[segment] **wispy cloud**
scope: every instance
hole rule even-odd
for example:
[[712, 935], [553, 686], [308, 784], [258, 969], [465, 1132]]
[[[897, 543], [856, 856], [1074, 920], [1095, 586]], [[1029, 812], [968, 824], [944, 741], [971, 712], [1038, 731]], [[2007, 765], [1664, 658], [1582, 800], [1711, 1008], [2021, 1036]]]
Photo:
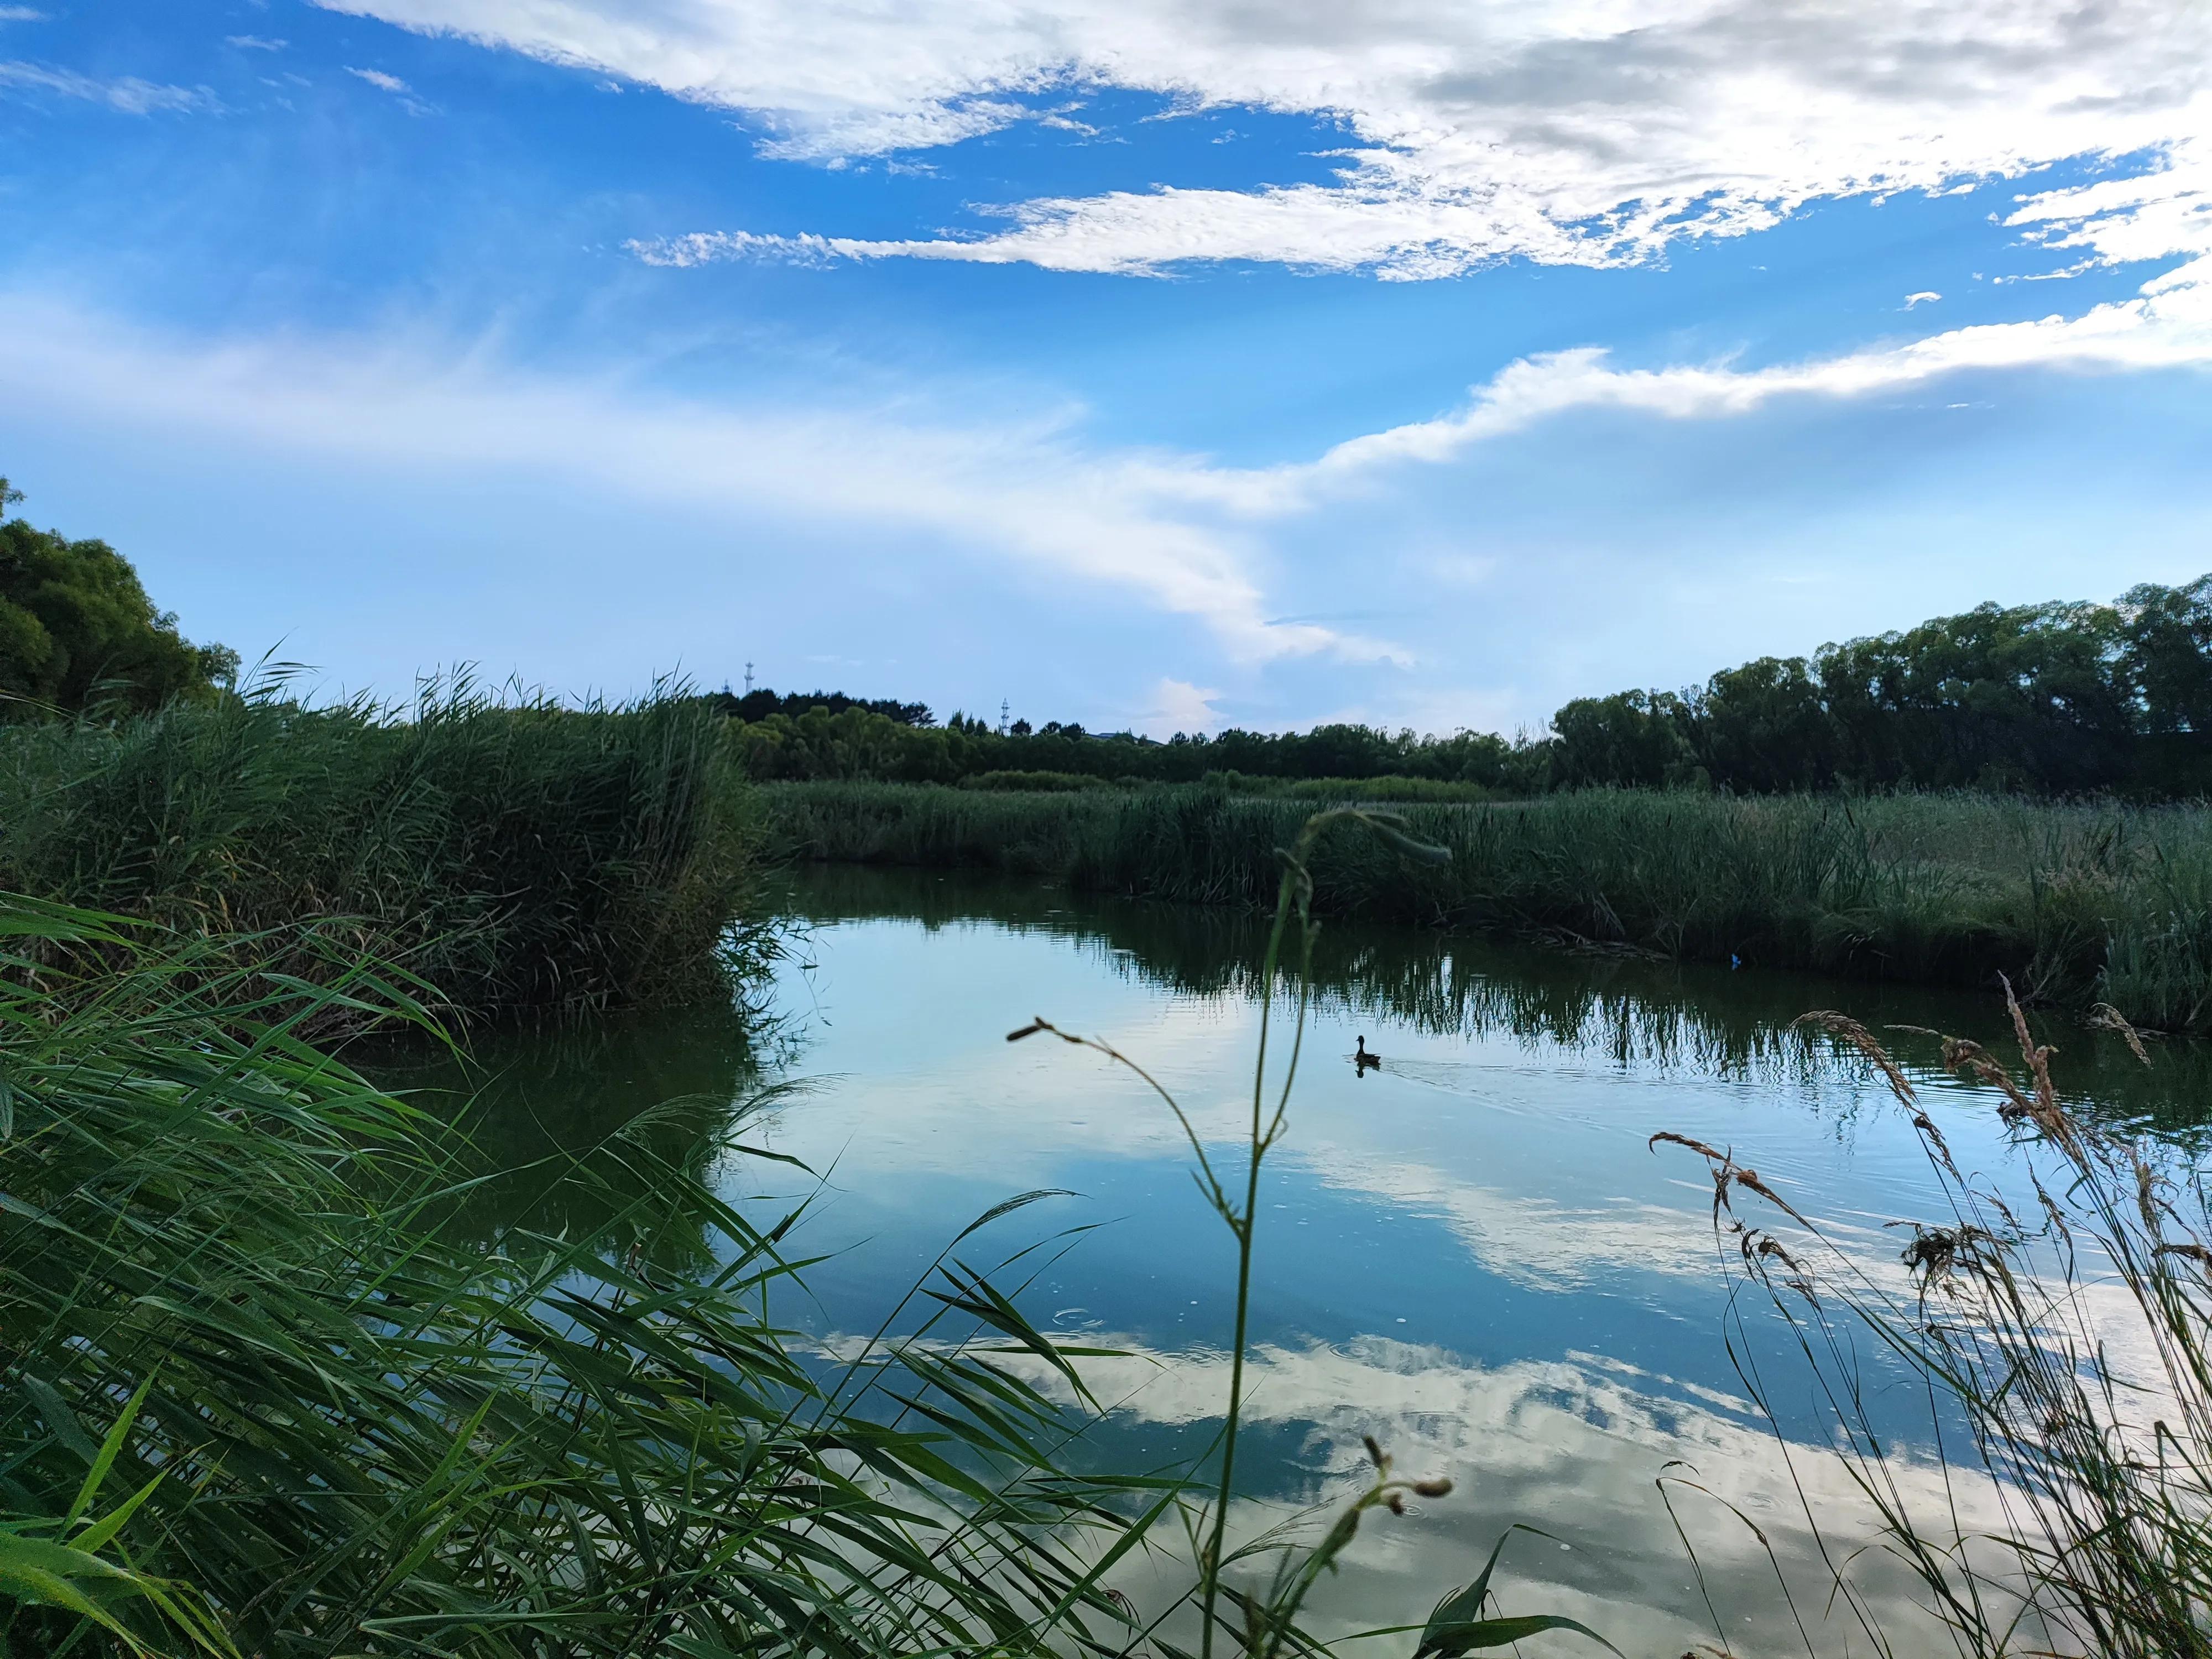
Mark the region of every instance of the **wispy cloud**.
[[205, 87], [192, 88], [156, 83], [130, 76], [107, 80], [95, 79], [70, 70], [52, 68], [17, 61], [0, 62], [0, 88], [15, 88], [102, 104], [121, 112], [137, 115], [221, 109], [220, 100]]
[[0, 383], [27, 397], [33, 386], [114, 417], [228, 430], [270, 446], [410, 466], [562, 470], [643, 500], [736, 511], [764, 511], [834, 525], [892, 526], [988, 555], [1074, 590], [1128, 594], [1155, 611], [1201, 623], [1230, 659], [1248, 664], [1322, 653], [1370, 660], [1389, 648], [1318, 624], [1274, 625], [1244, 535], [1180, 497], [1161, 497], [1158, 461], [1081, 446], [1051, 421], [1002, 425], [904, 422], [869, 409], [714, 406], [633, 393], [586, 377], [566, 380], [500, 366], [449, 341], [240, 340], [218, 343], [177, 343], [47, 301], [0, 296], [0, 330], [13, 343], [0, 357]]
[[25, 22], [46, 21], [48, 15], [27, 5], [0, 5], [0, 22]]
[[1583, 348], [1518, 359], [1474, 389], [1455, 412], [1346, 439], [1312, 460], [1246, 470], [1159, 464], [1150, 482], [1158, 497], [1204, 502], [1236, 517], [1264, 518], [1304, 511], [1392, 466], [1450, 464], [1474, 447], [1582, 410], [1615, 410], [1672, 421], [1739, 418], [1786, 398], [1844, 403], [1967, 374], [2047, 370], [2105, 373], [2212, 367], [2212, 257], [2196, 260], [2145, 284], [2136, 298], [2094, 306], [2077, 316], [1964, 327], [1913, 340], [1750, 369], [1723, 362], [1621, 369], [1602, 347]]
[[[1401, 462], [1445, 462], [1475, 443], [1510, 434], [1573, 410], [1600, 408], [1631, 410], [1672, 420], [1741, 416], [1782, 398], [1854, 399], [1935, 381], [1963, 373], [2049, 368], [2104, 372], [2212, 366], [2212, 260], [2207, 259], [2154, 281], [2136, 299], [2099, 305], [2072, 319], [2055, 314], [2033, 321], [1965, 327], [1913, 341], [1754, 369], [1737, 369], [1723, 364], [1623, 370], [1611, 366], [1605, 350], [1591, 348], [1539, 356], [1513, 363], [1476, 390], [1464, 409], [1441, 418], [1409, 423], [1340, 443], [1311, 465], [1259, 475], [1298, 497], [1326, 481]], [[1227, 499], [1249, 503], [1255, 496], [1242, 483]]]
[[408, 82], [399, 77], [375, 69], [348, 66], [347, 72], [396, 98], [411, 116], [427, 116], [439, 113], [437, 107], [418, 98]]
[[396, 95], [410, 94], [411, 90], [407, 82], [398, 77], [374, 69], [348, 66], [347, 72], [380, 89]]
[[[1085, 442], [1059, 410], [1027, 422], [902, 419], [871, 407], [707, 404], [503, 366], [444, 340], [176, 343], [49, 303], [0, 296], [0, 325], [14, 343], [0, 376], [27, 396], [65, 398], [115, 417], [228, 428], [261, 443], [411, 467], [562, 470], [643, 500], [846, 526], [884, 526], [994, 557], [1074, 591], [1125, 593], [1154, 611], [1202, 623], [1228, 664], [1249, 665], [1303, 656], [1411, 663], [1408, 652], [1362, 631], [1358, 617], [1289, 616], [1267, 590], [1285, 521], [1364, 495], [1395, 468], [1447, 466], [1480, 446], [1580, 410], [1608, 410], [1669, 422], [1732, 420], [1789, 398], [1842, 404], [1971, 373], [2212, 367], [2212, 291], [2185, 266], [2131, 299], [2033, 321], [1955, 329], [1905, 342], [1756, 368], [1723, 362], [1624, 368], [1595, 348], [1515, 362], [1476, 387], [1456, 411], [1352, 437], [1310, 459], [1268, 467], [1228, 467], [1167, 450], [1130, 451]], [[1146, 725], [1188, 731], [1218, 725], [1214, 691], [1194, 678], [1157, 681]]]
[[289, 42], [283, 39], [264, 38], [251, 34], [240, 34], [224, 37], [227, 44], [235, 48], [275, 52], [287, 49]]
[[[1481, 7], [1432, 0], [1347, 12], [1221, 0], [1048, 0], [1024, 8], [835, 8], [787, 0], [319, 0], [328, 8], [495, 44], [745, 111], [773, 155], [822, 159], [951, 144], [1016, 122], [1060, 116], [1066, 90], [1115, 86], [1163, 94], [1180, 112], [1244, 106], [1314, 117], [1346, 134], [1341, 173], [1332, 182], [1045, 197], [1007, 204], [1007, 228], [987, 234], [865, 242], [819, 238], [835, 255], [1024, 261], [1059, 269], [1141, 273], [1188, 260], [1255, 259], [1411, 279], [1456, 273], [1503, 258], [1601, 265], [1646, 258], [1673, 243], [1769, 227], [1814, 198], [1952, 188], [2074, 157], [2173, 156], [2212, 142], [2212, 13], [2181, 0], [2136, 0], [2088, 9], [2070, 0], [1963, 0], [1960, 6], [1838, 9], [1808, 0], [1626, 0], [1608, 6]], [[774, 238], [721, 243], [722, 252], [775, 252]], [[2166, 196], [2147, 197], [2121, 214], [2154, 216]]]

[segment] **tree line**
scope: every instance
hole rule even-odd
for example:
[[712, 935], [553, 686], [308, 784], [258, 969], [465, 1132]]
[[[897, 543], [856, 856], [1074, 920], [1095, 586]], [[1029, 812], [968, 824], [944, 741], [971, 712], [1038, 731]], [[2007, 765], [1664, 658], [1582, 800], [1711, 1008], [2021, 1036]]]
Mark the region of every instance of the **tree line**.
[[[1589, 786], [1713, 787], [1747, 794], [1807, 790], [1974, 787], [2056, 794], [2111, 793], [2161, 799], [2212, 793], [2212, 574], [2180, 586], [2137, 586], [2111, 604], [1986, 605], [1899, 631], [1825, 646], [1808, 657], [1761, 657], [1684, 690], [1632, 690], [1568, 702], [1540, 733], [1425, 735], [1343, 722], [1278, 734], [1237, 729], [1157, 740], [1125, 732], [1091, 732], [1077, 723], [1012, 721], [1004, 728], [958, 712], [940, 724], [926, 703], [829, 692], [719, 691], [702, 699], [728, 719], [754, 777], [957, 782], [995, 772], [1183, 783], [1218, 774], [1265, 780], [1411, 778], [1521, 794]], [[148, 595], [128, 560], [103, 541], [72, 539], [18, 518], [0, 521], [0, 718], [150, 710], [173, 700], [210, 701], [234, 682], [239, 659], [225, 647], [191, 643]], [[21, 495], [0, 478], [0, 513]]]
[[1759, 658], [1683, 692], [1630, 691], [1570, 702], [1553, 716], [1553, 780], [1563, 785], [1707, 782], [1748, 793], [1799, 789], [1971, 787], [2051, 793], [2197, 794], [2212, 787], [2212, 574], [2182, 586], [2136, 586], [2113, 604], [2059, 603], [2006, 607], [1988, 604], [1905, 630], [1826, 646], [1808, 658]]
[[1472, 784], [1516, 795], [1589, 786], [1717, 787], [1735, 793], [1971, 787], [2052, 794], [2116, 793], [2156, 799], [2212, 793], [2212, 574], [2181, 586], [2137, 586], [2112, 604], [1986, 605], [1906, 629], [1826, 646], [1808, 657], [1760, 658], [1683, 690], [1632, 690], [1568, 702], [1540, 734], [1423, 736], [1346, 723], [1277, 734], [1236, 730], [1158, 741], [1124, 732], [1092, 734], [1077, 724], [1012, 722], [1004, 731], [960, 713], [939, 726], [927, 706], [755, 691], [733, 714], [753, 775], [766, 779], [864, 779], [951, 783], [994, 772], [1048, 773], [1136, 781], [1190, 782], [1216, 773], [1268, 779], [1406, 777]]

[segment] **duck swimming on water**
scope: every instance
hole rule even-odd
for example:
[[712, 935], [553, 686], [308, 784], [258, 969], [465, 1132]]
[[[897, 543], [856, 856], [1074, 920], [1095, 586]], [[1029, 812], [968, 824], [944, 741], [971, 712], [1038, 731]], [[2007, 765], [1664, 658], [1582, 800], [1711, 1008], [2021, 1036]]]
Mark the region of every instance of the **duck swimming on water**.
[[1371, 1066], [1379, 1066], [1382, 1060], [1379, 1054], [1366, 1049], [1363, 1034], [1357, 1038], [1357, 1045], [1354, 1058], [1356, 1070], [1362, 1071]]

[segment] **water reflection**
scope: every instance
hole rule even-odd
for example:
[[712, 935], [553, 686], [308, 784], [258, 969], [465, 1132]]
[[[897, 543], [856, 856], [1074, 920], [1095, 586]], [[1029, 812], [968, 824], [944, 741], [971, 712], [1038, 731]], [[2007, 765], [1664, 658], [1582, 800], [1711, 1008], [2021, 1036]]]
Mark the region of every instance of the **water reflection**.
[[[1368, 1433], [1391, 1447], [1401, 1468], [1451, 1475], [1455, 1493], [1419, 1505], [1403, 1521], [1379, 1515], [1317, 1610], [1316, 1633], [1334, 1637], [1423, 1615], [1442, 1588], [1464, 1579], [1513, 1521], [1550, 1534], [1515, 1539], [1498, 1578], [1509, 1608], [1564, 1613], [1608, 1634], [1630, 1653], [1677, 1654], [1715, 1639], [1717, 1618], [1740, 1653], [1784, 1646], [1802, 1615], [1820, 1652], [1858, 1652], [1868, 1645], [1850, 1610], [1826, 1596], [1816, 1545], [1794, 1492], [1801, 1482], [1832, 1549], [1852, 1550], [1869, 1539], [1858, 1496], [1838, 1464], [1801, 1454], [1794, 1468], [1745, 1400], [1682, 1385], [1589, 1353], [1486, 1368], [1444, 1349], [1375, 1338], [1340, 1346], [1261, 1346], [1251, 1362], [1254, 1416], [1285, 1466], [1301, 1472], [1274, 1502], [1248, 1499], [1237, 1516], [1242, 1537], [1284, 1521], [1292, 1502], [1321, 1500], [1364, 1481]], [[1224, 1356], [1138, 1352], [1094, 1370], [1100, 1393], [1128, 1401], [1122, 1415], [1161, 1428], [1209, 1426], [1226, 1385]], [[1941, 1651], [1947, 1646], [1901, 1568], [1875, 1554], [1857, 1577], [1863, 1597], [1899, 1652]], [[1901, 1495], [1929, 1514], [1955, 1500], [1966, 1527], [1995, 1530], [2004, 1517], [1987, 1486], [1947, 1483], [1932, 1461], [1905, 1455], [1893, 1467]], [[1151, 1583], [1133, 1573], [1122, 1580], [1142, 1603], [1158, 1605], [1172, 1574]], [[1674, 1526], [1676, 1515], [1698, 1547], [1695, 1568]], [[1407, 1651], [1401, 1636], [1374, 1645], [1376, 1654]]]
[[458, 1128], [456, 1178], [469, 1184], [441, 1222], [451, 1235], [485, 1243], [520, 1230], [578, 1238], [616, 1229], [649, 1249], [654, 1264], [673, 1273], [699, 1270], [710, 1258], [702, 1234], [669, 1227], [653, 1200], [658, 1170], [674, 1170], [703, 1178], [747, 1120], [772, 1109], [775, 1097], [763, 1075], [761, 1021], [733, 1007], [702, 1007], [593, 1023], [485, 1032], [472, 1037], [466, 1054], [416, 1048], [371, 1051], [359, 1058], [378, 1079]]
[[[1935, 1027], [2009, 1054], [2013, 1037], [1994, 987], [1987, 993], [1660, 962], [1338, 920], [1325, 926], [1315, 957], [1316, 992], [1325, 1006], [1436, 1034], [1519, 1039], [1537, 1054], [1564, 1050], [1607, 1061], [1813, 1087], [1836, 1073], [1827, 1047], [1790, 1026], [1808, 1008], [1840, 1006], [1875, 1030], [1897, 1024]], [[851, 866], [819, 866], [799, 872], [784, 900], [790, 914], [813, 927], [899, 915], [929, 930], [977, 925], [1063, 937], [1120, 972], [1186, 996], [1251, 996], [1265, 951], [1266, 921], [1244, 912], [1099, 898], [1044, 883]], [[2212, 1122], [2212, 1044], [2166, 1044], [2148, 1073], [2112, 1033], [2066, 1026], [2051, 1040], [2063, 1046], [2059, 1082], [2075, 1103], [2106, 1117], [2180, 1136]], [[1932, 1043], [1897, 1033], [1893, 1041], [1910, 1067], [1940, 1084]], [[1468, 1079], [1400, 1062], [1390, 1069], [1449, 1086]]]
[[[1702, 1163], [1646, 1143], [1661, 1128], [1735, 1147], [1871, 1261], [1895, 1261], [1886, 1222], [1938, 1203], [1916, 1140], [1875, 1084], [1789, 1023], [1808, 1006], [1840, 1006], [1868, 1023], [1936, 1025], [2000, 1046], [2008, 1033], [1989, 999], [1592, 957], [1336, 923], [1323, 932], [1308, 1063], [1262, 1194], [1253, 1309], [1259, 1357], [1240, 1520], [1253, 1531], [1357, 1480], [1362, 1434], [1382, 1437], [1407, 1470], [1453, 1474], [1455, 1497], [1366, 1534], [1315, 1613], [1338, 1632], [1418, 1619], [1518, 1520], [1565, 1540], [1516, 1550], [1516, 1605], [1581, 1616], [1631, 1650], [1674, 1651], [1715, 1634], [1658, 1482], [1685, 1461], [1703, 1486], [1670, 1486], [1739, 1650], [1800, 1647], [1784, 1583], [1803, 1610], [1822, 1605], [1818, 1552], [1795, 1496], [1800, 1486], [1845, 1549], [1866, 1524], [1807, 1396], [1783, 1401], [1793, 1450], [1748, 1411], [1722, 1329], [1725, 1305]], [[1109, 1039], [1173, 1090], [1208, 1146], [1233, 1164], [1249, 1106], [1261, 927], [1250, 917], [1073, 896], [1036, 884], [830, 867], [798, 872], [787, 900], [796, 931], [775, 992], [785, 1027], [770, 1053], [737, 1015], [706, 1012], [484, 1046], [474, 1130], [489, 1159], [538, 1158], [541, 1170], [472, 1196], [465, 1220], [488, 1237], [517, 1224], [574, 1231], [605, 1225], [609, 1206], [544, 1177], [564, 1157], [620, 1159], [624, 1130], [703, 1175], [763, 1220], [809, 1202], [792, 1248], [825, 1258], [807, 1273], [810, 1300], [778, 1316], [829, 1353], [873, 1327], [962, 1227], [1017, 1191], [1066, 1189], [978, 1233], [961, 1251], [978, 1268], [1029, 1250], [1018, 1277], [1031, 1316], [1128, 1355], [1093, 1364], [1095, 1391], [1119, 1405], [1084, 1455], [1123, 1469], [1165, 1468], [1198, 1455], [1216, 1428], [1232, 1312], [1230, 1243], [1191, 1187], [1182, 1133], [1141, 1081], [1091, 1054], [1002, 1036], [1036, 1013]], [[2180, 1049], [2147, 1074], [2115, 1040], [2066, 1030], [2060, 1076], [2085, 1108], [2197, 1135], [2205, 1056]], [[1924, 1398], [1869, 1355], [1870, 1408], [1906, 1486], [1973, 1526], [1996, 1519], [1983, 1488], [1941, 1486]], [[1929, 1106], [1962, 1164], [2002, 1184], [2015, 1162], [1988, 1091], [1921, 1071]], [[804, 1166], [714, 1159], [744, 1113], [744, 1138]], [[1897, 1620], [1910, 1595], [1868, 1557], [1863, 1589]], [[1388, 1058], [1364, 1075], [1349, 1063], [1358, 1035]], [[760, 1110], [762, 1089], [798, 1080], [805, 1093]], [[1741, 1340], [1787, 1351], [1753, 1313]]]

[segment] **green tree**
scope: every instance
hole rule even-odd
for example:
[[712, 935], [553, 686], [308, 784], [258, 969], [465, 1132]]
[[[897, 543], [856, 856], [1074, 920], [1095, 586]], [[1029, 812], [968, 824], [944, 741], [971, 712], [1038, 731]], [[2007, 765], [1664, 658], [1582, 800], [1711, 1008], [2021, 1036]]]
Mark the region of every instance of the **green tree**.
[[[238, 659], [224, 647], [197, 647], [179, 635], [173, 614], [156, 610], [129, 562], [103, 541], [72, 540], [18, 518], [0, 523], [0, 717], [19, 717], [46, 708], [71, 713], [101, 705], [147, 711], [175, 698], [205, 699], [234, 677]], [[21, 496], [0, 477], [0, 507]]]
[[1763, 793], [1822, 787], [1833, 781], [1837, 744], [1834, 726], [1805, 659], [1767, 657], [1714, 675], [1704, 692], [1691, 700], [1690, 739], [1714, 781], [1734, 789]]
[[2119, 614], [2110, 606], [2055, 604], [2005, 608], [1990, 604], [1907, 630], [1824, 647], [1814, 664], [1842, 751], [1838, 769], [1863, 782], [1930, 787], [1991, 784], [2071, 792], [2114, 787], [2128, 781], [2135, 760], [2136, 712], [2127, 683]]
[[2125, 672], [2142, 731], [2136, 786], [2147, 793], [2168, 795], [2212, 793], [2212, 574], [2179, 588], [2147, 584], [2130, 590], [2119, 602]]
[[1560, 708], [1552, 722], [1559, 740], [1553, 760], [1555, 781], [1565, 786], [1601, 785], [1656, 787], [1684, 780], [1694, 766], [1694, 755], [1685, 736], [1688, 712], [1682, 700], [1671, 693], [1631, 690], [1605, 697], [1577, 699]]
[[2120, 605], [2127, 665], [2147, 730], [2154, 733], [2191, 733], [2212, 737], [2212, 575], [2206, 575], [2183, 587], [2141, 585], [2125, 593]]

